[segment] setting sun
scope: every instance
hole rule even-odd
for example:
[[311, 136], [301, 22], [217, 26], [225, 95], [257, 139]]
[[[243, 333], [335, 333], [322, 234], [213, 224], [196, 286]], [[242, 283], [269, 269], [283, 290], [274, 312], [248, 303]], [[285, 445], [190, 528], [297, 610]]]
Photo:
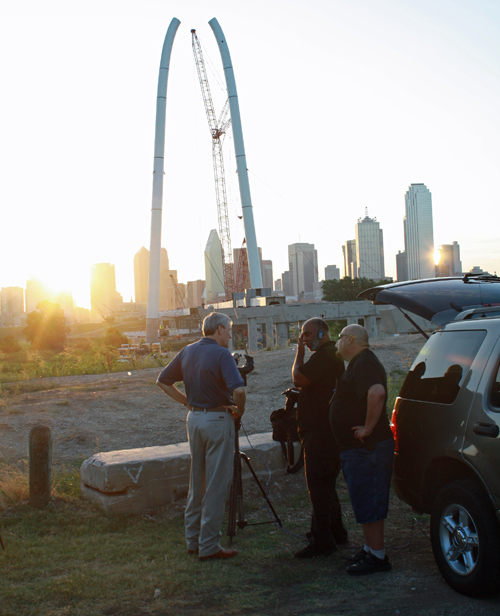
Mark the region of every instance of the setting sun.
[[434, 255], [434, 261], [435, 265], [438, 265], [440, 261], [441, 257], [441, 253], [437, 248], [434, 252], [433, 257]]

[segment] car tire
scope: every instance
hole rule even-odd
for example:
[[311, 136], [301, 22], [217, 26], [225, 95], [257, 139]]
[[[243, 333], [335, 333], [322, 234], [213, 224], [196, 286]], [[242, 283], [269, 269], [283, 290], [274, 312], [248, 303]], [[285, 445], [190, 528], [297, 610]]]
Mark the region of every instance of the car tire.
[[446, 485], [438, 494], [431, 513], [431, 540], [434, 556], [439, 569], [446, 582], [456, 591], [469, 596], [482, 596], [496, 593], [500, 587], [500, 526], [490, 500], [482, 488], [473, 481], [461, 480]]

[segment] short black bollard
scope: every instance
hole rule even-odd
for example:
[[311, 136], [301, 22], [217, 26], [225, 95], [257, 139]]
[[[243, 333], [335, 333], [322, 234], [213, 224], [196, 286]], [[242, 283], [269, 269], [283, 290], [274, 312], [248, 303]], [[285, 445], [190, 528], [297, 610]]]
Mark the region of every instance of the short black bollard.
[[31, 430], [29, 440], [29, 485], [30, 497], [29, 502], [30, 506], [40, 509], [44, 507], [50, 499], [51, 495], [51, 455], [52, 451], [51, 432], [47, 426], [37, 425]]

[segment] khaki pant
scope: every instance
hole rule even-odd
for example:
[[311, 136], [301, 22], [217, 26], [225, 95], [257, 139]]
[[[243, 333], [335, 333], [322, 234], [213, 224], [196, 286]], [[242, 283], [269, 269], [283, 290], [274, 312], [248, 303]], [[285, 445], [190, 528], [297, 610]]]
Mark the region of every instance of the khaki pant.
[[225, 510], [225, 504], [232, 478], [235, 436], [235, 425], [232, 415], [227, 412], [216, 412], [190, 411], [187, 418], [187, 428], [191, 454], [191, 462], [190, 483], [185, 515], [185, 527], [187, 547], [190, 550], [199, 550], [199, 556], [207, 556], [217, 553], [220, 549], [221, 527]]

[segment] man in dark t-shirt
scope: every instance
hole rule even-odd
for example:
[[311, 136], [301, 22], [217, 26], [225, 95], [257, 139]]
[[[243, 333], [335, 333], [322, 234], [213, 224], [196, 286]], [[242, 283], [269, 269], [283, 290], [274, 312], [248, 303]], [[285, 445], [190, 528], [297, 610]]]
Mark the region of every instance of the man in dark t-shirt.
[[369, 350], [368, 334], [365, 328], [359, 325], [350, 325], [342, 330], [337, 344], [339, 356], [348, 362], [348, 367], [337, 383], [330, 411], [330, 421], [333, 433], [339, 445], [341, 462], [356, 520], [362, 526], [364, 537], [364, 548], [349, 559], [351, 563], [346, 570], [352, 575], [362, 575], [391, 569], [391, 565], [385, 553], [384, 544], [384, 521], [387, 517], [394, 450], [394, 441], [386, 413], [387, 393], [387, 382], [385, 370], [376, 356]]
[[[297, 346], [296, 355], [292, 371], [294, 385], [301, 388], [297, 406], [297, 423], [302, 446], [304, 450], [305, 472], [312, 509], [311, 531], [307, 535], [310, 541], [309, 545], [294, 555], [299, 558], [309, 558], [332, 553], [338, 544], [347, 543], [347, 532], [342, 523], [342, 513], [335, 485], [340, 469], [339, 449], [332, 433], [329, 422], [329, 406], [336, 382], [344, 372], [344, 364], [336, 355], [336, 345], [330, 339], [326, 322], [319, 318], [314, 318], [304, 322]], [[314, 354], [304, 363], [306, 345]]]

